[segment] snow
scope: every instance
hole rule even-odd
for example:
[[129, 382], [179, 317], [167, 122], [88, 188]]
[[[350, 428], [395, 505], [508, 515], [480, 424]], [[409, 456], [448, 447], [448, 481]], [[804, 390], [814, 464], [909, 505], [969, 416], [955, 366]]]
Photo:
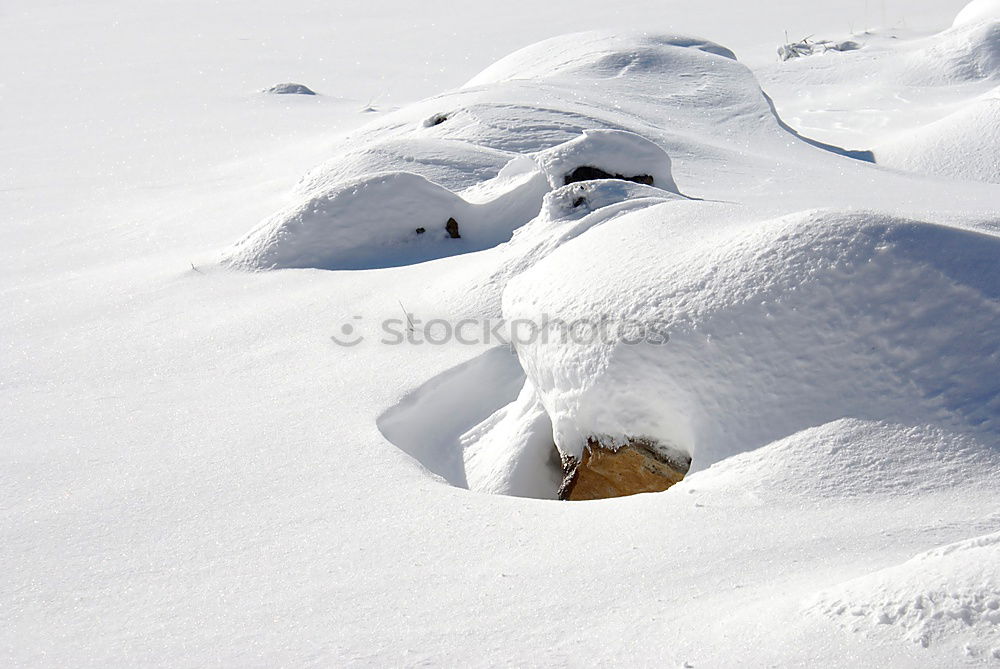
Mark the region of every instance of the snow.
[[678, 188], [671, 177], [669, 156], [653, 142], [633, 133], [610, 130], [585, 130], [580, 137], [539, 153], [535, 159], [553, 189], [567, 184], [569, 176], [577, 169], [583, 167], [593, 167], [614, 176], [632, 177], [637, 176], [649, 176], [653, 182], [649, 184], [676, 193]]
[[943, 118], [890, 139], [875, 148], [877, 159], [881, 164], [910, 171], [989, 183], [1000, 183], [1000, 86], [983, 95], [967, 102], [963, 107]]
[[1000, 382], [993, 368], [980, 361], [1000, 359], [993, 333], [1000, 325], [995, 258], [1000, 251], [994, 236], [867, 213], [807, 212], [745, 226], [739, 211], [709, 223], [699, 211], [679, 211], [669, 202], [626, 214], [565, 244], [511, 281], [503, 297], [507, 319], [556, 319], [570, 323], [597, 313], [643, 326], [646, 331], [669, 333], [670, 341], [631, 345], [623, 338], [559, 342], [555, 337], [518, 347], [519, 358], [553, 421], [556, 444], [566, 453], [579, 456], [589, 435], [626, 435], [648, 437], [693, 456], [695, 469], [807, 428], [846, 416], [914, 424], [929, 416], [962, 430], [984, 430], [997, 439]]
[[[536, 153], [513, 159], [494, 177], [469, 189], [470, 201], [421, 175], [405, 172], [381, 172], [336, 182], [326, 170], [322, 183], [333, 181], [333, 186], [308, 185], [300, 201], [280, 211], [222, 254], [225, 265], [246, 269], [317, 268], [322, 269], [359, 269], [398, 266], [488, 248], [509, 240], [514, 230], [537, 215], [547, 190], [560, 187], [577, 168], [594, 168], [616, 175], [621, 171], [648, 178], [661, 188], [675, 192], [668, 155], [657, 145], [633, 133], [610, 130], [589, 130], [577, 138]], [[446, 231], [446, 224], [453, 219], [458, 224], [458, 238]]]
[[[0, 653], [3, 666], [307, 666], [464, 665], [791, 666], [960, 666], [996, 664], [997, 407], [997, 187], [992, 157], [997, 56], [996, 15], [966, 22], [963, 0], [791, 3], [509, 2], [493, 13], [474, 3], [187, 2], [70, 4], [46, 0], [6, 7], [0, 53], [0, 202], [4, 347], [0, 351]], [[553, 501], [555, 443], [571, 451], [578, 433], [653, 433], [694, 455], [693, 473], [665, 493], [579, 503]], [[666, 317], [668, 341], [659, 345], [442, 343], [381, 344], [384, 323], [472, 320], [487, 325], [503, 315], [596, 316], [641, 326]], [[860, 49], [779, 62], [774, 53], [788, 36], [858, 42]], [[560, 171], [583, 160], [623, 177], [655, 172], [654, 185], [603, 179], [562, 185]], [[320, 96], [261, 94], [276, 82], [304, 82]], [[452, 240], [442, 227], [454, 215], [463, 236]], [[571, 159], [545, 175], [546, 156]]]
[[[979, 106], [1000, 81], [1000, 15], [979, 20], [955, 22], [955, 26], [922, 35], [893, 30], [884, 30], [851, 35], [863, 48], [852, 52], [828, 54], [820, 59], [795, 59], [756, 70], [765, 87], [778, 101], [778, 112], [794, 127], [815, 139], [853, 148], [875, 148], [878, 160], [892, 166], [966, 178], [981, 164], [976, 150], [971, 157], [972, 168], [954, 164], [964, 151], [938, 151], [934, 161], [919, 156], [929, 151], [934, 135], [956, 140], [969, 147], [982, 140], [986, 145], [980, 155], [990, 152], [993, 127], [984, 111], [966, 114], [968, 106]], [[913, 144], [915, 160], [907, 157], [909, 135], [920, 137]], [[891, 151], [879, 150], [887, 141], [895, 146]]]
[[973, 0], [966, 5], [958, 14], [955, 18], [953, 25], [957, 27], [966, 25], [986, 20], [995, 20], [1000, 19], [1000, 3], [995, 0]]
[[500, 409], [461, 437], [464, 448], [464, 459], [469, 488], [480, 492], [546, 499], [555, 499], [563, 477], [561, 465], [553, 444], [551, 420], [530, 383], [524, 383], [515, 401]]
[[736, 60], [732, 51], [718, 44], [699, 38], [673, 34], [650, 34], [645, 32], [626, 34], [592, 31], [587, 33], [559, 36], [533, 44], [503, 58], [478, 74], [466, 84], [466, 88], [519, 80], [534, 81], [566, 78], [599, 73], [615, 76], [626, 74], [669, 72], [677, 58], [694, 51]]
[[992, 533], [926, 551], [905, 562], [841, 584], [819, 594], [810, 608], [834, 619], [856, 632], [874, 633], [879, 626], [887, 626], [890, 631], [924, 647], [943, 642], [961, 650], [960, 655], [995, 661], [1000, 658], [1000, 533]]
[[964, 487], [978, 489], [985, 495], [993, 494], [1000, 471], [1000, 453], [987, 447], [987, 442], [929, 425], [912, 426], [845, 418], [800, 431], [755, 450], [724, 459], [702, 472], [690, 483], [703, 493], [731, 494], [734, 489], [758, 502], [778, 502], [789, 497], [801, 499], [847, 499], [877, 496], [902, 502], [928, 493], [949, 491]]
[[[483, 490], [489, 486], [479, 484], [476, 476], [467, 472], [463, 453], [468, 431], [483, 431], [486, 425], [500, 421], [507, 412], [505, 406], [516, 398], [525, 381], [523, 372], [510, 351], [498, 346], [471, 360], [432, 378], [384, 413], [377, 421], [379, 429], [386, 438], [431, 471], [455, 486]], [[481, 390], [483, 378], [491, 379], [488, 393]], [[532, 407], [522, 407], [521, 413], [539, 413]], [[496, 458], [507, 458], [506, 452], [515, 449], [503, 448], [504, 453], [498, 453]], [[489, 492], [502, 492], [491, 488]]]
[[316, 93], [303, 84], [291, 83], [280, 83], [266, 89], [262, 92], [273, 94], [286, 94], [309, 95], [316, 95]]

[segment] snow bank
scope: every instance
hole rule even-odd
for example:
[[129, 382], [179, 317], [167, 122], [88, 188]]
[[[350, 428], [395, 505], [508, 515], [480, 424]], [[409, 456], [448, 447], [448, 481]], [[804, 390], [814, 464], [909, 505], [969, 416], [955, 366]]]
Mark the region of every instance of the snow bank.
[[834, 619], [853, 631], [903, 636], [923, 646], [948, 645], [961, 655], [995, 660], [1000, 659], [1000, 533], [992, 533], [937, 548], [918, 555], [904, 563], [847, 582], [819, 594], [808, 610]]
[[987, 20], [1000, 20], [1000, 0], [974, 0], [970, 2], [959, 12], [954, 21], [953, 26], [957, 27]]
[[[275, 215], [230, 249], [225, 256], [229, 265], [250, 269], [302, 268], [359, 269], [401, 265], [487, 248], [509, 240], [514, 230], [533, 218], [543, 205], [543, 197], [550, 188], [558, 188], [581, 169], [630, 178], [638, 175], [671, 192], [676, 191], [667, 154], [652, 142], [629, 132], [605, 130], [584, 132], [580, 137], [552, 148], [511, 161], [495, 178], [467, 190], [468, 200], [422, 176], [403, 172], [391, 172], [337, 182], [325, 190], [310, 188], [317, 193]], [[570, 209], [582, 211], [611, 203], [609, 199], [630, 197], [635, 189], [611, 186], [599, 189], [600, 196], [586, 197], [594, 189], [583, 184], [568, 192], [576, 192]], [[456, 221], [459, 239], [447, 230], [448, 221]]]
[[875, 148], [877, 162], [891, 167], [923, 173], [991, 183], [1000, 183], [1000, 86], [986, 94], [969, 102], [957, 111], [937, 121], [899, 135]]
[[688, 479], [689, 484], [700, 492], [719, 491], [727, 495], [750, 495], [757, 499], [776, 502], [793, 498], [847, 498], [888, 494], [898, 500], [935, 491], [947, 491], [963, 486], [993, 492], [1000, 480], [1000, 452], [967, 435], [952, 433], [933, 426], [905, 426], [853, 419], [842, 419], [821, 426], [810, 428], [752, 451], [728, 458]]
[[901, 61], [904, 67], [902, 75], [905, 82], [911, 85], [946, 85], [986, 79], [993, 80], [1000, 78], [1000, 18], [991, 20], [968, 23], [952, 28], [941, 33], [916, 42], [917, 49], [903, 55]]
[[[906, 135], [952, 115], [959, 115], [944, 123], [956, 125], [954, 148], [944, 144], [936, 148], [938, 162], [960, 163], [966, 147], [974, 144], [982, 133], [989, 134], [993, 125], [969, 124], [966, 135], [957, 132], [962, 111], [1000, 84], [1000, 15], [992, 12], [996, 2], [971, 3], [952, 27], [934, 34], [908, 38], [906, 32], [866, 33], [854, 36], [864, 49], [818, 60], [799, 58], [762, 68], [758, 73], [781, 112], [798, 129], [818, 139], [843, 145], [881, 148], [884, 156], [886, 142], [904, 141]], [[929, 128], [927, 134], [939, 133], [941, 128]], [[952, 169], [944, 174], [964, 176]]]
[[[875, 214], [816, 211], [744, 225], [738, 211], [668, 202], [624, 214], [560, 246], [509, 283], [502, 299], [505, 318], [548, 322], [553, 335], [517, 346], [519, 358], [552, 421], [556, 443], [563, 452], [579, 455], [589, 435], [646, 437], [693, 456], [695, 469], [843, 416], [908, 424], [933, 423], [995, 434], [1000, 407], [1000, 378], [995, 373], [1000, 344], [992, 334], [1000, 327], [1000, 271], [995, 262], [1000, 246], [996, 237]], [[627, 344], [624, 337], [559, 337], [555, 325], [603, 318], [627, 325], [630, 340], [643, 333], [670, 334], [666, 344], [640, 336], [638, 344]]]
[[[442, 242], [468, 247], [468, 242], [450, 238], [445, 229], [448, 220], [453, 218], [465, 222], [471, 219], [472, 206], [450, 191], [418, 175], [396, 172], [349, 181], [280, 212], [238, 243], [228, 255], [227, 261], [234, 266], [251, 269], [302, 268], [351, 269], [408, 264], [440, 255], [437, 248]], [[474, 224], [462, 230], [468, 237], [475, 238], [487, 232]]]
[[[508, 240], [514, 230], [535, 217], [545, 193], [575, 178], [625, 177], [676, 193], [670, 154], [709, 156], [723, 169], [753, 172], [751, 154], [781, 153], [792, 160], [812, 159], [812, 148], [780, 122], [751, 72], [725, 48], [704, 40], [679, 36], [590, 32], [558, 37], [527, 48], [499, 61], [460, 89], [418, 103], [374, 121], [340, 142], [334, 158], [314, 170], [299, 183], [295, 203], [271, 217], [224, 255], [225, 262], [238, 267], [261, 269], [295, 267], [354, 269], [394, 266], [483, 249]], [[462, 240], [442, 239], [441, 230], [449, 218], [458, 220]], [[525, 158], [535, 165], [526, 170]]]
[[617, 33], [593, 31], [555, 37], [526, 47], [502, 59], [489, 67], [468, 82], [466, 88], [519, 80], [543, 80], [594, 74], [616, 76], [633, 74], [638, 71], [676, 75], [676, 56], [691, 51], [719, 56], [735, 61], [736, 57], [731, 50], [713, 42], [698, 38], [673, 34]]

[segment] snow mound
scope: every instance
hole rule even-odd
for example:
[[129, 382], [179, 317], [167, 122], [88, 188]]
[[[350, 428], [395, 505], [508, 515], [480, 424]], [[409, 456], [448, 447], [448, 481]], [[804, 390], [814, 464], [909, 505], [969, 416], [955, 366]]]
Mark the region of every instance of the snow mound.
[[938, 490], [951, 490], [960, 486], [978, 486], [984, 489], [995, 489], [1000, 478], [1000, 453], [967, 436], [948, 432], [932, 426], [909, 427], [854, 419], [843, 419], [814, 428], [810, 428], [752, 451], [727, 458], [687, 480], [700, 491], [720, 490], [728, 494], [736, 492], [777, 501], [791, 495], [806, 498], [845, 498], [874, 495], [890, 495], [897, 499]]
[[970, 2], [959, 12], [954, 21], [953, 26], [957, 27], [987, 20], [1000, 20], [1000, 0], [974, 0]]
[[[351, 269], [406, 264], [437, 256], [437, 247], [443, 242], [467, 246], [468, 242], [451, 239], [445, 229], [449, 219], [468, 221], [473, 207], [454, 193], [418, 175], [396, 172], [349, 181], [283, 211], [236, 244], [226, 258], [232, 266], [250, 269], [302, 268]], [[474, 226], [461, 231], [474, 238], [481, 231]]]
[[[557, 147], [511, 161], [495, 178], [465, 190], [469, 200], [419, 175], [403, 172], [390, 172], [336, 182], [325, 190], [310, 188], [316, 194], [278, 213], [244, 238], [225, 254], [227, 264], [248, 269], [309, 268], [332, 269], [359, 269], [402, 265], [487, 248], [509, 240], [514, 230], [535, 217], [549, 188], [558, 188], [584, 170], [599, 173], [627, 172], [629, 178], [638, 175], [670, 191], [676, 190], [667, 154], [651, 141], [624, 131], [594, 130]], [[562, 193], [577, 192], [567, 210], [589, 210], [632, 195], [635, 189], [619, 186], [589, 187], [582, 185]], [[457, 225], [458, 237], [447, 227], [452, 220]], [[548, 211], [564, 198], [549, 199]]]
[[[934, 162], [961, 165], [967, 147], [973, 147], [982, 135], [990, 136], [996, 127], [986, 118], [964, 118], [967, 106], [981, 106], [980, 99], [1000, 83], [1000, 17], [986, 10], [992, 3], [971, 3], [967, 20], [956, 21], [954, 26], [935, 34], [913, 37], [901, 33], [856, 35], [864, 49], [818, 60], [798, 58], [757, 70], [768, 91], [773, 94], [783, 117], [793, 120], [793, 125], [807, 134], [836, 144], [875, 147], [880, 160], [888, 155], [887, 143], [906, 145], [909, 133], [916, 133], [921, 146], [948, 127], [941, 143], [932, 142], [934, 156], [920, 162], [929, 165]], [[950, 167], [939, 173], [956, 176], [973, 173], [976, 167], [955, 170]], [[894, 152], [888, 164], [909, 169]], [[972, 164], [989, 149], [974, 152]], [[934, 124], [950, 116], [940, 127]], [[973, 8], [978, 19], [971, 20]], [[946, 142], [956, 140], [954, 148]]]
[[947, 545], [922, 553], [903, 563], [852, 580], [820, 593], [806, 610], [833, 618], [852, 631], [898, 635], [923, 646], [942, 645], [953, 646], [961, 655], [1000, 660], [1000, 531]]
[[935, 122], [904, 133], [876, 148], [875, 153], [880, 164], [916, 172], [991, 183], [1000, 183], [1000, 86], [986, 94], [969, 102], [957, 111]]
[[[581, 231], [624, 209], [641, 208], [657, 202], [681, 199], [677, 194], [650, 186], [609, 179], [600, 179], [584, 182], [576, 182], [553, 190], [544, 197], [539, 215], [519, 232], [515, 241], [527, 240], [538, 241], [554, 234], [565, 242], [568, 227]], [[575, 224], [595, 212], [600, 212], [599, 216], [589, 218], [581, 227]]]
[[[645, 437], [692, 456], [695, 469], [845, 416], [911, 425], [934, 423], [961, 431], [995, 432], [1000, 426], [1000, 377], [995, 373], [1000, 344], [993, 335], [1000, 326], [1000, 269], [995, 262], [1000, 246], [997, 237], [872, 213], [808, 212], [749, 224], [738, 209], [670, 201], [625, 213], [564, 243], [509, 282], [502, 298], [505, 319], [531, 319], [551, 335], [517, 345], [518, 356], [553, 423], [555, 440], [561, 452], [579, 455], [590, 435]], [[598, 336], [586, 328], [603, 316], [628, 336]], [[584, 332], [574, 339], [561, 336], [562, 324], [583, 322]]]
[[663, 149], [649, 140], [630, 132], [610, 130], [587, 130], [578, 138], [536, 154], [535, 159], [553, 189], [563, 186], [571, 182], [578, 171], [590, 168], [622, 179], [633, 180], [637, 177], [648, 177], [648, 184], [677, 193], [677, 187], [671, 174], [669, 157]]
[[276, 94], [287, 94], [310, 95], [316, 95], [315, 92], [304, 85], [296, 83], [279, 83], [264, 90], [263, 93]]
[[917, 48], [903, 55], [902, 62], [904, 66], [903, 79], [911, 85], [947, 85], [980, 80], [994, 80], [1000, 78], [1000, 19], [963, 24], [917, 42]]
[[496, 177], [501, 167], [520, 154], [475, 145], [471, 143], [436, 137], [404, 137], [391, 138], [348, 150], [342, 155], [307, 174], [298, 184], [297, 191], [308, 195], [322, 192], [359, 176], [396, 171], [405, 171], [417, 174], [457, 192]]
[[621, 34], [595, 31], [555, 37], [526, 47], [498, 61], [470, 80], [465, 88], [518, 80], [536, 80], [574, 78], [580, 74], [619, 77], [639, 72], [672, 74], [676, 64], [675, 56], [683, 49], [721, 57], [735, 61], [736, 57], [731, 50], [710, 41], [692, 37], [668, 34], [627, 33]]
[[[377, 152], [379, 172], [405, 169], [457, 191], [472, 185], [457, 167], [467, 158], [477, 157], [476, 171], [490, 178], [514, 157], [541, 152], [597, 129], [623, 130], [645, 137], [672, 154], [675, 147], [689, 152], [694, 133], [713, 147], [724, 141], [732, 144], [734, 158], [749, 144], [788, 138], [778, 125], [754, 75], [723, 47], [695, 38], [629, 33], [589, 32], [560, 36], [520, 50], [491, 66], [460, 89], [424, 100], [377, 119], [345, 138], [333, 159], [315, 169], [303, 182], [300, 191], [331, 186], [328, 174], [343, 172], [341, 162]], [[453, 167], [446, 174], [439, 169], [442, 160]]]
[[[677, 192], [670, 155], [699, 156], [712, 166], [698, 178], [700, 183], [715, 182], [721, 169], [752, 175], [762, 155], [782, 154], [789, 162], [813, 163], [817, 157], [815, 147], [836, 150], [798, 136], [780, 121], [751, 72], [722, 47], [704, 40], [675, 36], [594, 32], [559, 37], [522, 50], [498, 62], [458, 90], [420, 102], [376, 120], [342, 140], [332, 160], [311, 171], [299, 184], [295, 203], [271, 217], [223, 256], [233, 266], [260, 269], [291, 267], [354, 269], [394, 266], [483, 249], [508, 241], [513, 231], [536, 216], [544, 193], [574, 180], [621, 177]], [[458, 221], [462, 239], [442, 241], [440, 231], [450, 217]]]

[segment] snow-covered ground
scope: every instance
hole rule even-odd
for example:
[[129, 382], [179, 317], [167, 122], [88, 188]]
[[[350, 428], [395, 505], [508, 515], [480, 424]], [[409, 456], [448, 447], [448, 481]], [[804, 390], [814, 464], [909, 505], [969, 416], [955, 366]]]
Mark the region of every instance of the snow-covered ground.
[[[0, 364], [0, 662], [6, 666], [959, 666], [1000, 664], [1000, 96], [1000, 5], [994, 0], [847, 2], [508, 2], [501, 8], [459, 2], [64, 2], [40, 0], [0, 8], [0, 199], [3, 345]], [[589, 502], [553, 502], [560, 476], [551, 449], [577, 455], [590, 434], [649, 437], [692, 462], [687, 479], [663, 493]], [[576, 321], [602, 317], [666, 337], [626, 344], [623, 336], [497, 344], [481, 330], [505, 319]], [[407, 342], [430, 319], [471, 323], [469, 341]], [[860, 45], [779, 62], [778, 45], [807, 37]], [[581, 166], [633, 181], [567, 179]]]

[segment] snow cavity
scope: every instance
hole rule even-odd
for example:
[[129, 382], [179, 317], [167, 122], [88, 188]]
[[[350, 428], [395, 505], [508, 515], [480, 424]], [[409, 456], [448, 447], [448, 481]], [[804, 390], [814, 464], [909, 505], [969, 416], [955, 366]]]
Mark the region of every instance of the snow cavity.
[[451, 485], [475, 491], [523, 497], [555, 499], [562, 473], [552, 436], [551, 424], [513, 353], [507, 347], [498, 347], [445, 372], [426, 382], [380, 416], [376, 424], [388, 440]]
[[377, 419], [377, 426], [387, 439], [430, 471], [456, 487], [467, 487], [460, 437], [467, 431], [516, 398], [525, 381], [524, 375], [516, 359], [507, 348], [498, 347], [436, 376], [409, 393]]

